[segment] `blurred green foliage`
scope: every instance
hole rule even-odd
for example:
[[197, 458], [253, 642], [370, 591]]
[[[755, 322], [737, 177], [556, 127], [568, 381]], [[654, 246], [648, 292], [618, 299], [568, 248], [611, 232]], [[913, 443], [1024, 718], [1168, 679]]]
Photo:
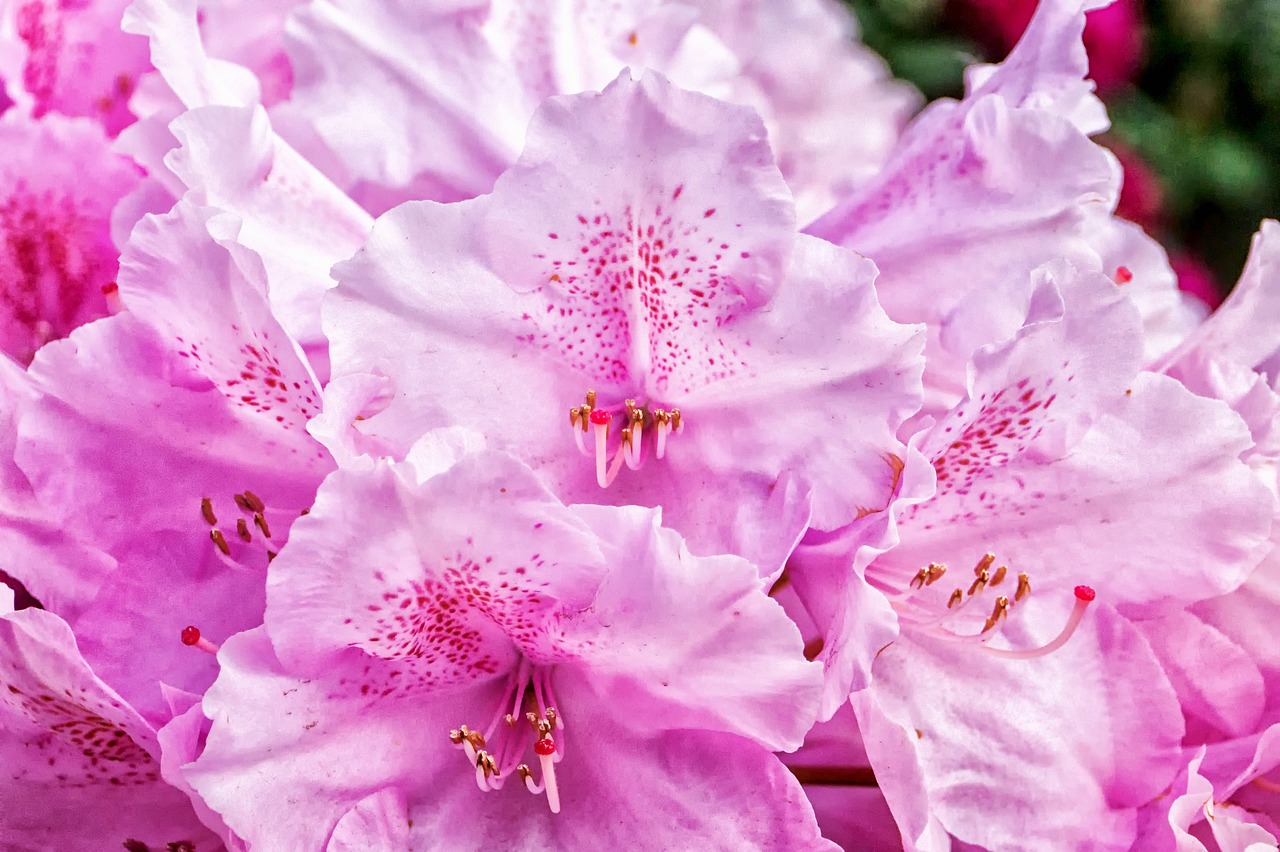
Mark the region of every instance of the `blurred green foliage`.
[[[1119, 141], [1147, 161], [1161, 179], [1164, 211], [1158, 237], [1172, 248], [1188, 250], [1208, 263], [1220, 282], [1229, 287], [1238, 277], [1252, 235], [1262, 218], [1280, 216], [1280, 0], [1151, 0], [1141, 5], [1146, 20], [1145, 61], [1134, 83], [1105, 95], [1114, 126], [1104, 143]], [[896, 75], [915, 83], [929, 99], [961, 94], [963, 66], [974, 61], [995, 61], [1002, 57], [984, 55], [978, 44], [962, 35], [964, 21], [941, 0], [846, 0], [859, 20], [865, 42], [884, 56]]]

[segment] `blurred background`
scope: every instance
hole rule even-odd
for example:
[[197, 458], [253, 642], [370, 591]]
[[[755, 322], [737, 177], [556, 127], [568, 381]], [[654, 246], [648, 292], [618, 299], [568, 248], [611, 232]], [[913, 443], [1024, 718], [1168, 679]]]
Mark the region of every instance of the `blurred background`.
[[[1113, 130], [1099, 140], [1116, 152], [1126, 170], [1120, 214], [1138, 223], [1167, 247], [1182, 287], [1215, 305], [1237, 279], [1260, 219], [1280, 214], [1280, 0], [1117, 0], [1111, 7], [1091, 12], [1084, 39], [1090, 56], [1090, 72], [1111, 115]], [[887, 59], [895, 75], [914, 83], [928, 99], [961, 95], [963, 67], [974, 61], [996, 61], [1004, 57], [1020, 35], [1035, 6], [1035, 0], [846, 0], [859, 21], [865, 42]]]

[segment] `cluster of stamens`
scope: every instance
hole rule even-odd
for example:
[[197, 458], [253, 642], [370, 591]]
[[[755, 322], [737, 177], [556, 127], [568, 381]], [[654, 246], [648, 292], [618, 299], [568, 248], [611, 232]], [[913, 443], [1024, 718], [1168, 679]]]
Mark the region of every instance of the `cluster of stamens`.
[[[650, 410], [638, 405], [634, 399], [626, 399], [624, 410], [616, 415], [622, 422], [619, 444], [609, 459], [609, 438], [615, 415], [606, 409], [597, 407], [597, 394], [593, 389], [586, 392], [584, 404], [569, 409], [569, 422], [578, 448], [585, 456], [595, 458], [598, 484], [604, 489], [613, 482], [624, 463], [632, 470], [640, 469], [650, 451], [659, 459], [664, 458], [668, 436], [683, 432], [684, 424], [680, 409], [667, 410], [660, 408]], [[644, 440], [646, 432], [653, 434], [653, 439], [648, 446]]]
[[1031, 583], [1027, 572], [1018, 573], [1012, 600], [1006, 595], [996, 596], [990, 613], [979, 632], [966, 634], [954, 632], [944, 624], [957, 620], [988, 589], [1003, 585], [1010, 570], [1004, 565], [993, 568], [996, 557], [989, 553], [981, 558], [973, 569], [974, 579], [966, 588], [962, 585], [955, 587], [948, 597], [945, 608], [922, 602], [916, 594], [938, 581], [946, 574], [947, 566], [933, 562], [914, 573], [905, 590], [890, 597], [902, 624], [927, 631], [929, 635], [950, 640], [981, 643], [983, 651], [1006, 658], [1030, 658], [1044, 655], [1060, 648], [1070, 637], [1079, 625], [1088, 606], [1095, 598], [1094, 590], [1086, 586], [1075, 587], [1076, 605], [1059, 635], [1040, 648], [1017, 651], [993, 648], [984, 644], [994, 635], [998, 626], [1008, 619], [1011, 609], [1031, 594]]
[[202, 498], [200, 509], [203, 520], [210, 526], [209, 535], [215, 550], [221, 560], [236, 568], [244, 567], [232, 556], [232, 536], [247, 545], [255, 542], [255, 535], [265, 543], [268, 562], [276, 557], [280, 545], [273, 539], [264, 502], [250, 490], [233, 495], [234, 503], [243, 514], [235, 519], [234, 532], [229, 535], [219, 524], [211, 498]]
[[[474, 767], [476, 783], [485, 792], [501, 789], [509, 777], [517, 776], [528, 792], [535, 795], [545, 794], [551, 813], [560, 813], [560, 802], [554, 766], [563, 758], [563, 719], [548, 702], [550, 683], [545, 673], [534, 671], [524, 662], [512, 678], [498, 713], [484, 732], [462, 726], [449, 732], [449, 740], [465, 753], [470, 766]], [[523, 760], [526, 742], [532, 734], [532, 749], [539, 762], [540, 780], [535, 779], [533, 770]], [[561, 739], [559, 746], [553, 732]], [[509, 706], [510, 712], [501, 712]]]

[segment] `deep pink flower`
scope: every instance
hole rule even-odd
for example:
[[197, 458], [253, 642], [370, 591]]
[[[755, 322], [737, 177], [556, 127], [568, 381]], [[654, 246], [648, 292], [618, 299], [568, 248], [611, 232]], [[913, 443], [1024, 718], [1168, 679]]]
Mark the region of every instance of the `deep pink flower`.
[[1203, 261], [1191, 254], [1177, 253], [1170, 260], [1177, 277], [1179, 288], [1201, 302], [1211, 310], [1222, 304], [1223, 298], [1222, 290], [1213, 273]]
[[130, 0], [82, 0], [73, 3], [62, 0], [14, 0], [0, 7], [8, 26], [14, 29], [23, 48], [15, 52], [0, 51], [0, 74], [21, 85], [11, 85], [10, 94], [37, 118], [52, 112], [90, 118], [101, 124], [111, 137], [135, 120], [128, 104], [141, 76], [151, 68], [145, 41], [120, 30], [120, 19]]
[[111, 238], [111, 213], [117, 202], [137, 185], [141, 177], [137, 167], [110, 151], [108, 140], [95, 124], [51, 115], [37, 122], [14, 110], [0, 120], [0, 150], [6, 152], [0, 164], [0, 351], [26, 365], [43, 343], [66, 336], [76, 326], [111, 313], [119, 253]]
[[13, 612], [11, 598], [0, 588], [0, 767], [0, 845], [12, 850], [122, 848], [130, 840], [160, 849], [183, 843], [194, 849], [212, 848], [218, 840], [202, 826], [184, 795], [160, 780], [159, 749], [154, 728], [91, 670], [79, 653], [72, 632], [59, 617], [37, 608]]
[[291, 57], [297, 74], [292, 104], [312, 122], [353, 182], [353, 194], [376, 214], [409, 199], [460, 200], [486, 192], [523, 147], [525, 128], [537, 105], [547, 97], [603, 88], [625, 68], [657, 70], [681, 86], [754, 107], [763, 115], [783, 169], [801, 203], [802, 218], [814, 216], [848, 185], [866, 179], [883, 161], [918, 99], [904, 85], [891, 81], [881, 60], [854, 42], [848, 13], [831, 0], [794, 0], [784, 3], [749, 0], [703, 0], [693, 3], [627, 1], [606, 6], [583, 0], [538, 4], [507, 0], [486, 3], [393, 5], [365, 0], [323, 0], [299, 8], [290, 19]]
[[663, 848], [702, 838], [733, 848], [825, 848], [798, 784], [769, 750], [797, 748], [815, 713], [821, 673], [802, 658], [799, 632], [764, 591], [756, 567], [736, 557], [693, 557], [676, 534], [658, 525], [658, 512], [631, 507], [563, 507], [518, 461], [490, 451], [452, 460], [431, 434], [402, 463], [331, 475], [270, 571], [266, 628], [233, 638], [219, 655], [223, 671], [203, 702], [214, 723], [203, 755], [184, 771], [192, 786], [253, 846], [318, 849], [333, 829], [366, 845], [391, 830], [382, 814], [396, 814], [412, 848], [615, 846], [637, 841]]
[[751, 111], [677, 89], [652, 73], [637, 82], [623, 76], [602, 93], [550, 99], [533, 120], [526, 152], [489, 195], [457, 205], [407, 204], [381, 217], [365, 249], [335, 272], [341, 283], [324, 306], [336, 375], [379, 374], [390, 380], [384, 403], [370, 406], [357, 429], [399, 456], [429, 428], [464, 423], [532, 464], [565, 500], [663, 505], [667, 522], [688, 537], [696, 553], [742, 552], [768, 572], [776, 571], [808, 519], [808, 491], [815, 525], [837, 525], [864, 507], [881, 507], [894, 479], [895, 426], [918, 405], [919, 335], [884, 318], [871, 285], [872, 266], [854, 254], [794, 233], [793, 205]]

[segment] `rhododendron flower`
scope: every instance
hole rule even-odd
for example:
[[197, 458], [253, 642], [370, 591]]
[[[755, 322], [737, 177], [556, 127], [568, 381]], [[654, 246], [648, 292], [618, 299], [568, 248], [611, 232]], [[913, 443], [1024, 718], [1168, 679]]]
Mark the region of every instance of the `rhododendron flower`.
[[260, 259], [234, 242], [235, 221], [215, 211], [180, 202], [169, 215], [144, 219], [135, 230], [121, 262], [119, 289], [125, 312], [80, 328], [67, 340], [45, 345], [28, 371], [35, 391], [18, 409], [15, 460], [54, 525], [109, 555], [113, 563], [88, 578], [76, 564], [21, 564], [14, 575], [71, 624], [94, 671], [151, 720], [169, 718], [157, 682], [197, 692], [213, 680], [214, 660], [180, 644], [181, 629], [192, 623], [216, 639], [261, 623], [266, 565], [331, 464], [327, 452], [305, 432], [306, 420], [319, 408], [319, 391], [298, 349], [270, 313]]
[[80, 324], [110, 314], [114, 296], [118, 251], [111, 238], [110, 219], [114, 205], [137, 185], [141, 175], [129, 161], [110, 152], [107, 138], [92, 124], [51, 115], [37, 122], [14, 110], [0, 120], [0, 148], [6, 153], [0, 164], [0, 350], [26, 365], [39, 347], [50, 340], [63, 337]]
[[651, 509], [563, 506], [511, 457], [486, 451], [453, 461], [429, 434], [404, 463], [332, 473], [270, 570], [266, 628], [230, 639], [219, 655], [223, 671], [203, 702], [214, 723], [201, 758], [184, 771], [192, 786], [252, 846], [317, 849], [340, 822], [386, 827], [369, 810], [405, 814], [410, 848], [611, 846], [636, 841], [662, 848], [696, 835], [733, 848], [825, 848], [799, 786], [769, 750], [797, 748], [815, 713], [821, 672], [802, 658], [799, 632], [764, 591], [756, 567], [734, 556], [693, 557]]
[[0, 844], [12, 850], [110, 848], [137, 849], [141, 843], [156, 848], [193, 850], [211, 848], [217, 841], [197, 819], [185, 795], [161, 781], [156, 730], [92, 672], [79, 653], [69, 627], [57, 616], [38, 609], [12, 610], [12, 596], [0, 589], [0, 799], [5, 804], [0, 817]]
[[890, 80], [880, 59], [852, 41], [849, 14], [829, 0], [793, 0], [783, 3], [748, 0], [702, 0], [692, 3], [634, 0], [611, 4], [574, 0], [533, 4], [512, 0], [458, 4], [388, 4], [361, 0], [321, 0], [299, 7], [289, 20], [290, 54], [297, 72], [292, 104], [307, 117], [356, 184], [353, 192], [376, 213], [413, 198], [453, 201], [485, 193], [521, 150], [526, 126], [537, 105], [549, 96], [603, 88], [625, 67], [656, 69], [680, 85], [757, 108], [766, 120], [782, 169], [799, 198], [805, 220], [820, 212], [844, 187], [868, 177], [883, 161], [917, 100], [902, 84]]
[[[1069, 847], [1090, 837], [1103, 848], [1125, 848], [1133, 840], [1137, 808], [1163, 789], [1173, 775], [1183, 724], [1173, 689], [1141, 632], [1126, 618], [1205, 598], [1240, 585], [1267, 545], [1271, 511], [1267, 491], [1236, 457], [1249, 443], [1243, 424], [1225, 406], [1195, 397], [1173, 381], [1139, 373], [1140, 341], [1138, 313], [1109, 279], [1060, 267], [1038, 273], [1026, 323], [1010, 342], [977, 351], [967, 398], [914, 443], [936, 472], [937, 494], [897, 510], [896, 545], [861, 569], [853, 556], [864, 520], [851, 526], [846, 541], [821, 542], [811, 558], [804, 544], [789, 569], [806, 604], [830, 627], [823, 652], [829, 675], [828, 708], [852, 687], [871, 684], [855, 704], [863, 725], [878, 713], [922, 737], [887, 735], [867, 740], [873, 765], [920, 764], [915, 777], [880, 779], [903, 829], [928, 834], [932, 822], [963, 840], [998, 849], [1018, 839], [1037, 848]], [[1075, 739], [1091, 729], [1078, 720], [1093, 717], [1107, 731], [1128, 731], [1122, 756]], [[1050, 763], [1072, 778], [1070, 804], [1036, 781], [1038, 766]], [[842, 647], [856, 638], [862, 647], [894, 642], [870, 661]], [[883, 621], [877, 643], [862, 639], [877, 614]], [[1103, 671], [1112, 664], [1126, 668], [1107, 677], [1083, 678], [1082, 670]], [[963, 782], [956, 773], [964, 765], [984, 768]], [[824, 598], [843, 593], [845, 613]], [[998, 732], [976, 733], [998, 715]], [[1140, 688], [1143, 712], [1134, 714]]]
[[82, 0], [73, 3], [62, 0], [12, 0], [0, 5], [0, 33], [16, 34], [16, 43], [8, 41], [0, 52], [0, 76], [12, 81], [9, 92], [19, 105], [38, 118], [51, 113], [92, 118], [112, 137], [135, 120], [128, 104], [142, 74], [150, 68], [145, 41], [122, 31], [118, 23], [130, 0]]
[[357, 425], [399, 455], [427, 428], [463, 423], [529, 461], [565, 500], [659, 505], [698, 553], [737, 552], [752, 556], [766, 572], [777, 570], [808, 516], [803, 493], [811, 492], [814, 524], [838, 525], [861, 508], [882, 506], [894, 476], [895, 427], [918, 404], [919, 334], [886, 320], [871, 286], [872, 267], [858, 256], [793, 232], [793, 208], [757, 120], [749, 111], [680, 90], [651, 73], [638, 82], [623, 76], [602, 93], [552, 99], [540, 110], [529, 132], [529, 148], [489, 196], [454, 205], [407, 204], [381, 217], [361, 254], [335, 271], [341, 283], [325, 305], [335, 376], [380, 373], [390, 379], [391, 395]]

